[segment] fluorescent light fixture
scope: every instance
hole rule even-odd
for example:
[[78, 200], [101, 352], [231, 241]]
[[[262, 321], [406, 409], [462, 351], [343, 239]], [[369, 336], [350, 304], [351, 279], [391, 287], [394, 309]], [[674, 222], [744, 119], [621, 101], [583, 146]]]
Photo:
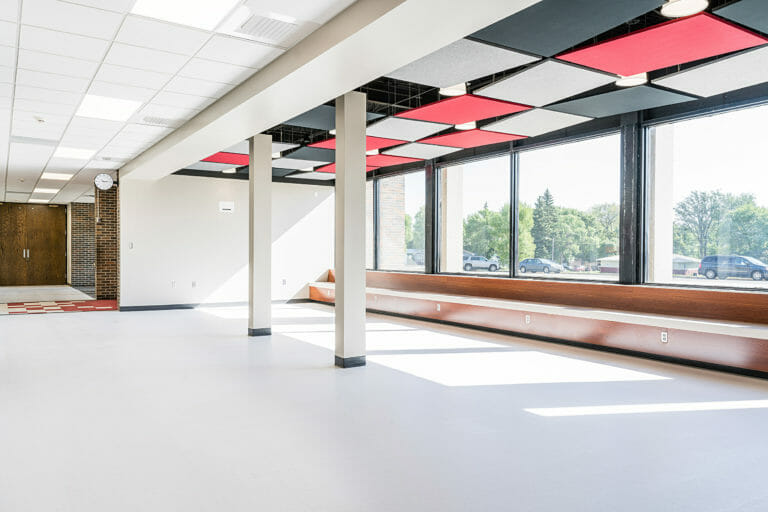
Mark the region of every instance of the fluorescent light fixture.
[[27, 200], [30, 203], [47, 203], [51, 200], [49, 199], [31, 198]]
[[374, 149], [366, 151], [366, 155], [371, 156], [378, 155], [379, 153], [379, 149]]
[[86, 161], [91, 159], [97, 150], [84, 149], [60, 146], [54, 151], [53, 157], [58, 158], [78, 160], [82, 160]]
[[59, 173], [48, 172], [44, 172], [41, 176], [41, 180], [50, 180], [63, 181], [67, 181], [71, 179], [73, 175], [69, 174]]
[[690, 16], [706, 9], [709, 3], [708, 0], [668, 0], [661, 8], [661, 14], [666, 17], [675, 18]]
[[697, 402], [642, 404], [605, 405], [597, 406], [542, 408], [525, 409], [527, 412], [541, 416], [554, 417], [604, 415], [674, 412], [715, 411], [753, 409], [768, 409], [768, 400], [745, 400], [739, 401]]
[[335, 128], [333, 129], [332, 129], [328, 132], [332, 135], [336, 135], [337, 132]]
[[232, 168], [225, 169], [221, 171], [224, 174], [234, 174], [237, 172], [237, 168], [236, 167], [232, 167]]
[[48, 188], [35, 188], [33, 193], [36, 194], [54, 194], [58, 193], [60, 189]]
[[642, 85], [648, 82], [648, 78], [647, 73], [644, 72], [633, 75], [627, 76], [620, 76], [620, 78], [615, 81], [615, 84], [620, 87], [630, 87]]
[[279, 152], [273, 152], [271, 156], [273, 160], [281, 157], [281, 152], [277, 151]]
[[213, 30], [232, 10], [241, 0], [137, 0], [130, 13], [207, 30]]
[[455, 125], [455, 129], [458, 130], [471, 130], [476, 128], [477, 126], [475, 121], [471, 121], [471, 122], [464, 123]]
[[135, 112], [141, 106], [142, 102], [138, 101], [87, 94], [81, 103], [76, 113], [76, 116], [119, 121], [127, 121]]
[[439, 89], [439, 94], [445, 96], [458, 96], [463, 95], [467, 93], [466, 84], [464, 83], [463, 83]]

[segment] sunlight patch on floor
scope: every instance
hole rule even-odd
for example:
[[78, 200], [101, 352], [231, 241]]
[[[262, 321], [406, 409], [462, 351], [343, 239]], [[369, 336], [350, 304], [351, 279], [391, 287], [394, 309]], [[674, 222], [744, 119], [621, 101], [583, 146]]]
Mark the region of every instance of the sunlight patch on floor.
[[712, 411], [755, 409], [768, 409], [768, 400], [745, 400], [739, 401], [691, 402], [673, 403], [609, 405], [548, 408], [529, 408], [524, 411], [541, 416], [554, 417], [577, 416], [607, 415], [675, 412]]

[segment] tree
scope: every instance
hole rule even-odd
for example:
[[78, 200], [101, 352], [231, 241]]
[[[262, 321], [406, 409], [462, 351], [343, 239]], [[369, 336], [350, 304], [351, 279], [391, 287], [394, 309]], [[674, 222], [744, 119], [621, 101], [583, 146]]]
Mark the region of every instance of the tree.
[[617, 235], [619, 231], [619, 208], [617, 204], [613, 203], [604, 203], [596, 205], [589, 209], [588, 214], [593, 217], [601, 229], [600, 235], [607, 240], [613, 240]]
[[711, 234], [721, 218], [725, 201], [724, 195], [720, 191], [711, 192], [693, 191], [674, 208], [679, 224], [682, 229], [690, 231], [694, 235], [698, 245], [698, 257], [703, 259], [708, 253]]
[[758, 206], [753, 202], [742, 204], [726, 214], [722, 226], [720, 235], [724, 243], [728, 248], [727, 252], [751, 256], [762, 260], [768, 256], [768, 209]]
[[405, 225], [404, 229], [404, 233], [406, 248], [412, 248], [413, 240], [413, 219], [407, 212], [404, 216], [404, 221]]
[[535, 251], [534, 241], [531, 233], [533, 226], [533, 208], [526, 204], [520, 203], [518, 210], [518, 256], [520, 260], [534, 257]]
[[488, 258], [497, 258], [502, 265], [509, 265], [509, 236], [510, 208], [509, 204], [504, 204], [498, 212], [489, 209], [486, 203], [482, 209], [468, 216], [463, 222], [463, 231], [464, 249], [478, 255]]
[[536, 201], [533, 212], [533, 225], [531, 233], [535, 247], [534, 252], [535, 257], [553, 258], [553, 250], [555, 238], [555, 229], [558, 217], [557, 210], [554, 204], [554, 199], [548, 188], [543, 195], [539, 196]]

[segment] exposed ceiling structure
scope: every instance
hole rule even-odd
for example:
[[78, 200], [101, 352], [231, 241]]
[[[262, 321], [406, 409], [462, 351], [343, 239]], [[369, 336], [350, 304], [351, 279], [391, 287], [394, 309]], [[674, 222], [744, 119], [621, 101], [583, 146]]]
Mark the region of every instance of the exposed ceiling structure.
[[218, 0], [204, 3], [178, 0], [3, 0], [0, 4], [0, 201], [65, 203], [90, 200], [95, 174], [116, 170], [179, 127], [351, 4], [355, 0]]
[[[664, 0], [544, 0], [394, 71], [358, 89], [368, 94], [369, 110], [367, 170], [436, 158], [464, 149], [510, 141], [543, 134], [599, 118], [686, 102], [768, 81], [768, 3], [760, 0], [711, 1], [707, 11], [672, 20], [659, 14]], [[328, 180], [335, 169], [333, 151], [323, 154], [307, 150], [335, 147], [332, 104], [325, 104], [267, 131], [276, 140], [297, 144], [298, 149], [289, 149], [274, 160], [275, 175], [294, 178]], [[645, 73], [635, 87], [620, 86], [616, 80]]]

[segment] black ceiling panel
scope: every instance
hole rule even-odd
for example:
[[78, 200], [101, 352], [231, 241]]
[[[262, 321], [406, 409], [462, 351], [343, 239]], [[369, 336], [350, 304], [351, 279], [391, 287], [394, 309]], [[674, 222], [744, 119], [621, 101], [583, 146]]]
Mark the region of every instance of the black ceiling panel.
[[315, 161], [328, 162], [335, 162], [335, 150], [330, 149], [307, 147], [302, 147], [292, 152], [282, 155], [286, 158]]
[[642, 15], [659, 7], [664, 0], [543, 0], [538, 3], [481, 30], [475, 33], [470, 37], [483, 41], [548, 57], [580, 44], [619, 25]]
[[765, 0], [742, 0], [715, 11], [715, 14], [746, 26], [760, 31], [764, 33], [768, 33], [768, 2]]
[[643, 110], [698, 99], [694, 97], [647, 86], [638, 86], [587, 97], [548, 106], [547, 109], [578, 115], [598, 118], [630, 112]]
[[[288, 125], [296, 126], [327, 131], [335, 128], [335, 107], [327, 105], [321, 105], [284, 123]], [[369, 122], [373, 120], [384, 116], [383, 114], [369, 113], [366, 114]]]
[[273, 176], [284, 177], [297, 171], [295, 169], [273, 168], [272, 169], [272, 174]]

